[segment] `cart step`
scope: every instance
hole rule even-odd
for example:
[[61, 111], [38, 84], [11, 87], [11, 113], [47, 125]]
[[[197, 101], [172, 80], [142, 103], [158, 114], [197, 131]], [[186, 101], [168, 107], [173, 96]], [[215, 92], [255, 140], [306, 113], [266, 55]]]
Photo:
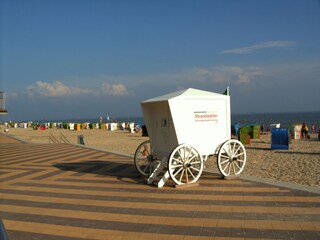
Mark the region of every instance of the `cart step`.
[[162, 176], [163, 177], [158, 177], [149, 185], [153, 184], [151, 185], [155, 186], [159, 188], [162, 188], [168, 179], [170, 178], [169, 173], [167, 170]]
[[147, 184], [155, 184], [160, 188], [162, 187], [169, 178], [169, 173], [167, 169], [167, 159], [165, 158], [164, 157], [161, 161], [150, 176], [147, 181]]
[[[167, 171], [167, 167], [165, 167], [158, 175], [150, 184], [151, 186], [151, 184], [158, 187], [159, 188], [163, 187], [165, 183], [168, 179], [166, 178], [169, 178], [168, 171]], [[166, 174], [167, 173], [167, 176]]]

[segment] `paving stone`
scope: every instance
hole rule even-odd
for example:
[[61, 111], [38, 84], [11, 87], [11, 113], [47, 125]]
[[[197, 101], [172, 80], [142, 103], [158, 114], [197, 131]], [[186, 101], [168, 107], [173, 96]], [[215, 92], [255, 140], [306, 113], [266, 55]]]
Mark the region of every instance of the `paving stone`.
[[9, 238], [14, 240], [25, 239], [71, 240], [82, 239], [167, 239], [167, 237], [177, 239], [211, 239], [215, 238], [235, 239], [290, 239], [309, 240], [320, 239], [320, 234], [316, 227], [320, 222], [320, 194], [285, 186], [279, 186], [241, 178], [223, 180], [219, 174], [204, 172], [199, 182], [192, 186], [176, 188], [169, 184], [160, 189], [145, 184], [145, 179], [140, 178], [134, 167], [132, 158], [69, 144], [31, 144], [19, 141], [0, 133], [0, 176], [1, 188], [0, 215], [8, 232]]

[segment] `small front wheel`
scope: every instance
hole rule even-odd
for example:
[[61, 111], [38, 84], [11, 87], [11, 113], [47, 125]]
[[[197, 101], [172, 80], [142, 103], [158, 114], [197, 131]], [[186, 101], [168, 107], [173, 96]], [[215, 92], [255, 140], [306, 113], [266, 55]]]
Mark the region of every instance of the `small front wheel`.
[[135, 150], [134, 161], [135, 167], [139, 173], [143, 176], [147, 177], [151, 175], [159, 163], [159, 161], [154, 157], [152, 147], [149, 139], [139, 145], [136, 151]]
[[245, 149], [243, 145], [240, 141], [233, 139], [231, 139], [222, 144], [217, 157], [217, 163], [220, 173], [224, 176], [230, 176], [239, 175], [243, 170], [246, 163], [246, 153]]
[[196, 182], [200, 177], [203, 170], [204, 165], [201, 156], [196, 149], [188, 145], [182, 144], [175, 148], [171, 154], [169, 159], [168, 166], [169, 173], [172, 180], [178, 185], [192, 183]]

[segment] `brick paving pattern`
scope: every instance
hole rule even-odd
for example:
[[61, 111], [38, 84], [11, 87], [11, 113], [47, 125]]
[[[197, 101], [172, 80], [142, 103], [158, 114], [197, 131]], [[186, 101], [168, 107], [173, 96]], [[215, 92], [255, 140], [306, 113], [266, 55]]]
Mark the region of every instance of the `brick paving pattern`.
[[219, 175], [204, 173], [201, 177], [198, 185], [185, 188], [173, 188], [170, 181], [162, 190], [145, 184], [145, 180], [140, 178], [133, 165], [133, 160], [128, 157], [68, 144], [40, 144], [24, 143], [0, 134], [0, 212], [10, 240], [40, 239], [49, 240], [100, 239], [208, 239], [225, 240], [266, 239], [315, 240], [320, 238], [320, 195], [318, 194], [239, 179], [223, 180]]

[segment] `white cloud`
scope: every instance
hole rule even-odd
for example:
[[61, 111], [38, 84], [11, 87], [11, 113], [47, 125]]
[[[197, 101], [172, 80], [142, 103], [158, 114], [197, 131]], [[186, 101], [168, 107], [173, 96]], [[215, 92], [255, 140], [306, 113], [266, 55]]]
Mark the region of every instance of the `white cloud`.
[[256, 51], [261, 49], [280, 48], [288, 48], [293, 47], [297, 45], [297, 42], [293, 41], [266, 41], [268, 42], [264, 42], [253, 45], [240, 48], [236, 48], [222, 51], [221, 54], [247, 54], [252, 53]]
[[[169, 86], [175, 89], [178, 87], [184, 88], [189, 86], [193, 86], [198, 83], [205, 84], [219, 83], [234, 84], [247, 84], [257, 80], [260, 76], [264, 75], [262, 68], [252, 67], [226, 66], [215, 66], [213, 67], [206, 67], [186, 69], [181, 71], [168, 73], [159, 73], [143, 75], [134, 75], [128, 76], [124, 75], [120, 76], [103, 76], [102, 92], [109, 95], [131, 95], [126, 86], [131, 86], [132, 89], [143, 88], [149, 87], [151, 85], [156, 92], [158, 88], [166, 88]], [[110, 83], [112, 82], [127, 83], [127, 85], [123, 84]]]
[[8, 99], [11, 100], [18, 99], [19, 95], [17, 92], [9, 92], [5, 93], [5, 97], [7, 101]]
[[211, 68], [202, 68], [194, 69], [193, 74], [193, 78], [198, 81], [205, 82], [205, 81], [209, 82], [218, 83], [225, 83], [246, 84], [250, 83], [253, 81], [258, 77], [263, 75], [263, 73], [261, 69], [260, 68], [252, 67], [243, 68], [238, 66], [217, 66], [210, 69]]
[[37, 96], [54, 97], [75, 96], [93, 93], [93, 91], [89, 89], [84, 89], [77, 87], [70, 87], [63, 84], [62, 82], [58, 81], [51, 83], [41, 81], [37, 81], [34, 86], [32, 85], [27, 87], [27, 94], [30, 96]]
[[[51, 83], [43, 81], [37, 81], [35, 84], [31, 85], [26, 88], [26, 92], [29, 97], [34, 97], [38, 96], [47, 97], [68, 97], [85, 95], [90, 94], [96, 97], [100, 95], [119, 96], [125, 96], [130, 94], [127, 88], [124, 84], [120, 83], [114, 83], [112, 84], [104, 82], [100, 83], [96, 82], [95, 87], [93, 88], [70, 86], [65, 84], [60, 81], [55, 81]], [[96, 87], [100, 85], [100, 88]], [[86, 82], [91, 82], [90, 80]]]
[[106, 95], [116, 96], [120, 96], [129, 95], [129, 93], [125, 85], [121, 84], [116, 84], [102, 83], [102, 89], [103, 93], [108, 94]]
[[[169, 89], [185, 88], [190, 87], [211, 88], [214, 86], [220, 87], [229, 85], [238, 87], [245, 86], [246, 89], [249, 85], [253, 88], [269, 85], [276, 83], [297, 81], [298, 78], [308, 81], [308, 79], [315, 79], [319, 74], [319, 64], [293, 64], [289, 64], [260, 66], [262, 67], [247, 66], [229, 65], [193, 68], [167, 73], [159, 73], [135, 75], [115, 75], [91, 76], [88, 78], [77, 81], [73, 81], [73, 84], [58, 81], [51, 83], [42, 81], [34, 84], [28, 87], [28, 92], [29, 96], [49, 96], [53, 97], [74, 96], [80, 96], [86, 94], [98, 98], [105, 96], [133, 97], [137, 97], [145, 95], [151, 95], [153, 91], [155, 96], [160, 92]], [[147, 94], [143, 91], [148, 91]]]

